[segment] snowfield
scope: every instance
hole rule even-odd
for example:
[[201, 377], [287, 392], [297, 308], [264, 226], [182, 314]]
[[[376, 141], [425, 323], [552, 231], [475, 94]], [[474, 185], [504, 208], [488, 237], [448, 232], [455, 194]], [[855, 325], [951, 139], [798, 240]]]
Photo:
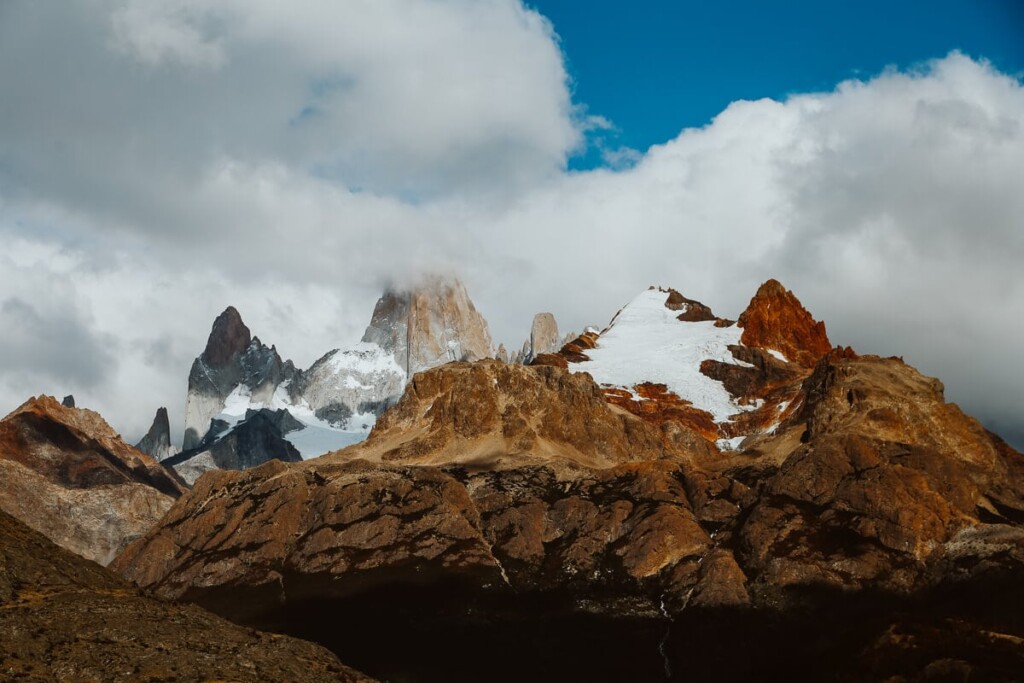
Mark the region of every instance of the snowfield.
[[695, 407], [709, 412], [717, 423], [728, 422], [731, 415], [751, 410], [756, 406], [739, 406], [720, 382], [700, 373], [701, 362], [710, 359], [733, 365], [747, 366], [733, 357], [727, 346], [739, 344], [742, 331], [738, 326], [716, 327], [714, 321], [694, 322], [679, 321], [676, 317], [686, 310], [672, 311], [664, 305], [670, 293], [656, 290], [645, 290], [619, 312], [605, 331], [599, 336], [597, 348], [585, 351], [592, 360], [570, 364], [570, 370], [589, 373], [601, 386], [625, 389], [635, 396], [634, 386], [646, 382], [662, 383], [681, 398], [690, 401]]

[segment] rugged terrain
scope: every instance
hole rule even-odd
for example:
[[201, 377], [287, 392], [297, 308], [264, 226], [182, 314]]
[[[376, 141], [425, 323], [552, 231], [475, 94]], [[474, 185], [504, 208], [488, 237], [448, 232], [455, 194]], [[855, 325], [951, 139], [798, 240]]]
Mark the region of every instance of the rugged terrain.
[[[148, 536], [129, 547], [113, 564], [124, 576], [162, 596], [195, 600], [235, 619], [316, 639], [378, 676], [407, 680], [475, 680], [474, 663], [505, 647], [520, 653], [490, 679], [515, 680], [542, 672], [550, 679], [645, 680], [715, 676], [717, 680], [1015, 680], [1024, 667], [1024, 625], [1015, 610], [1024, 577], [1024, 458], [943, 398], [941, 385], [898, 360], [825, 349], [825, 331], [785, 289], [770, 281], [757, 293], [739, 326], [671, 290], [648, 290], [602, 333], [590, 333], [527, 368], [493, 361], [450, 364], [416, 375], [398, 404], [382, 416], [366, 442], [317, 460], [205, 475]], [[437, 652], [453, 637], [474, 649], [464, 667]], [[356, 614], [360, 627], [339, 627], [332, 614]], [[387, 633], [404, 656], [378, 642]], [[607, 375], [601, 386], [581, 369]], [[674, 350], [667, 360], [651, 350]]]
[[149, 530], [185, 490], [183, 482], [149, 456], [126, 444], [98, 414], [90, 410], [65, 406], [49, 396], [31, 399], [0, 421], [0, 508], [60, 545], [91, 560], [106, 564], [130, 542]]
[[371, 682], [368, 678], [342, 665], [335, 656], [321, 647], [293, 638], [255, 631], [231, 623], [192, 605], [180, 605], [142, 595], [114, 574], [59, 547], [0, 510], [0, 679], [24, 681], [310, 681]]
[[[487, 324], [477, 311], [462, 283], [452, 277], [430, 276], [405, 287], [388, 287], [377, 303], [362, 341], [350, 348], [330, 350], [306, 370], [297, 369], [291, 361], [282, 361], [275, 347], [267, 347], [251, 334], [237, 310], [230, 306], [214, 321], [205, 349], [193, 363], [188, 384], [184, 452], [174, 456], [160, 445], [161, 413], [157, 415], [154, 430], [141, 444], [155, 451], [190, 482], [209, 469], [243, 469], [274, 459], [290, 460], [315, 457], [364, 439], [379, 414], [399, 399], [406, 383], [415, 373], [454, 360], [475, 360], [494, 356]], [[288, 413], [293, 419], [294, 429], [283, 430], [251, 416], [265, 410]], [[242, 456], [232, 444], [218, 445], [221, 441], [241, 438], [250, 446]], [[231, 436], [239, 430], [246, 434]]]

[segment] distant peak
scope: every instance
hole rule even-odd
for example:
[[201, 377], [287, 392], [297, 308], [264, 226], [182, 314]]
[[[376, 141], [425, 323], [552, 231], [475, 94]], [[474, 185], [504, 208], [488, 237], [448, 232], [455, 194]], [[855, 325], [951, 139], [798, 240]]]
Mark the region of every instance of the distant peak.
[[816, 321], [792, 292], [775, 279], [769, 279], [760, 286], [746, 309], [739, 317], [738, 324], [744, 330], [740, 342], [747, 346], [777, 351], [787, 358], [807, 367], [813, 366], [818, 359], [831, 350], [831, 345], [823, 322]]
[[252, 340], [250, 331], [243, 321], [237, 310], [232, 306], [228, 306], [214, 321], [203, 356], [207, 364], [215, 369], [227, 365], [234, 356], [245, 351], [248, 347]]
[[755, 298], [760, 297], [792, 295], [792, 293], [783, 286], [778, 280], [771, 278], [764, 282], [758, 289]]

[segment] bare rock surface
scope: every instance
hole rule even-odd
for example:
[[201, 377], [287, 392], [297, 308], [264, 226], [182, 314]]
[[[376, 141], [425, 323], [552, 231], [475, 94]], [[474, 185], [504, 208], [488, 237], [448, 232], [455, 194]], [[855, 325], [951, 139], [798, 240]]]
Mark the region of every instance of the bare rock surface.
[[439, 276], [429, 276], [413, 287], [388, 289], [376, 304], [371, 321], [363, 337], [364, 342], [377, 344], [392, 355], [408, 378], [418, 372], [451, 361], [469, 361], [492, 357], [494, 353], [487, 323], [474, 306], [463, 284], [457, 279]]
[[332, 653], [317, 645], [286, 636], [264, 633], [233, 624], [196, 606], [175, 604], [142, 595], [114, 574], [60, 548], [0, 510], [0, 676], [5, 680], [34, 681], [311, 681], [371, 682], [368, 678], [342, 665]]
[[69, 550], [105, 565], [130, 542], [150, 529], [185, 489], [181, 480], [163, 468], [151, 457], [126, 444], [98, 414], [90, 410], [66, 407], [50, 397], [32, 398], [0, 422], [0, 508]]
[[[226, 474], [204, 478], [156, 530], [121, 556], [116, 566], [137, 582], [174, 597], [219, 586], [270, 586], [287, 593], [287, 575], [324, 573], [348, 576], [369, 572], [385, 576], [421, 551], [439, 573], [469, 570], [490, 586], [502, 570], [512, 586], [542, 589], [572, 583], [566, 575], [586, 577], [596, 568], [618, 567], [613, 583], [639, 595], [666, 595], [681, 610], [691, 598], [748, 602], [747, 589], [772, 590], [807, 584], [908, 592], [945, 580], [948, 545], [962, 533], [996, 523], [1013, 527], [1024, 511], [1021, 456], [996, 443], [975, 421], [942, 399], [941, 386], [895, 359], [845, 358], [838, 354], [823, 359], [803, 385], [804, 407], [780, 432], [746, 453], [722, 459], [671, 418], [661, 428], [609, 405], [588, 377], [548, 366], [522, 367], [493, 362], [449, 365], [417, 376], [398, 405], [382, 417], [368, 442], [298, 467], [274, 463], [242, 475]], [[458, 531], [430, 536], [427, 530], [444, 528], [458, 520]], [[412, 501], [417, 506], [413, 516], [401, 510]], [[317, 556], [302, 544], [315, 539]], [[1006, 566], [1015, 568], [1018, 555], [1011, 553]]]
[[[745, 418], [704, 426], [682, 398], [655, 382], [638, 384], [624, 397], [596, 384], [587, 373], [567, 371], [601, 344], [594, 330], [525, 367], [493, 361], [452, 363], [415, 375], [398, 404], [380, 417], [368, 441], [316, 460], [204, 475], [153, 531], [127, 548], [112, 565], [130, 580], [162, 596], [189, 599], [251, 624], [282, 623], [299, 630], [306, 621], [331, 618], [338, 605], [362, 605], [360, 615], [387, 606], [411, 620], [479, 627], [525, 619], [524, 614], [634, 620], [627, 632], [646, 633], [644, 625], [669, 620], [673, 626], [650, 647], [690, 672], [716, 673], [725, 681], [790, 674], [792, 680], [872, 680], [918, 672], [1010, 681], [1023, 664], [1024, 625], [1009, 607], [1024, 584], [1024, 457], [945, 400], [941, 384], [896, 359], [865, 356], [840, 348], [821, 353], [817, 322], [799, 314], [788, 292], [768, 284], [756, 298], [771, 302], [746, 317], [751, 329], [765, 330], [755, 345], [732, 343], [733, 362], [702, 363], [701, 371], [735, 396], [751, 399]], [[696, 324], [713, 333], [721, 319], [678, 321], [676, 315], [708, 318], [697, 303], [664, 290], [667, 324]], [[768, 668], [746, 668], [721, 643], [741, 638], [752, 661]], [[791, 314], [806, 324], [788, 347], [778, 335]], [[745, 435], [739, 448], [719, 449], [711, 438], [734, 429]], [[814, 642], [814, 652], [793, 675], [797, 642]], [[343, 652], [352, 631], [332, 644]]]
[[[216, 472], [200, 478], [188, 499], [173, 508], [159, 530], [124, 553], [114, 566], [135, 582], [167, 597], [188, 597], [228, 611], [231, 604], [266, 605], [312, 593], [344, 597], [383, 581], [458, 581], [491, 590], [578, 590], [586, 596], [593, 571], [604, 572], [607, 594], [637, 603], [630, 610], [657, 615], [657, 596], [670, 589], [679, 604], [704, 575], [697, 560], [712, 549], [709, 537], [697, 521], [684, 493], [682, 449], [655, 427], [607, 404], [589, 378], [548, 367], [532, 368], [487, 361], [449, 365], [416, 376], [400, 403], [381, 419], [367, 443], [296, 467], [274, 462], [243, 473]], [[723, 600], [746, 600], [741, 580]], [[251, 595], [246, 601], [227, 597], [236, 593]]]
[[227, 397], [239, 387], [244, 387], [250, 401], [269, 404], [279, 385], [295, 376], [295, 369], [291, 361], [283, 361], [274, 346], [267, 347], [257, 337], [253, 337], [236, 309], [230, 306], [215, 319], [204, 351], [193, 363], [189, 376], [185, 415], [184, 450], [194, 449], [208, 432], [211, 420], [223, 410]]
[[539, 355], [557, 352], [562, 346], [559, 335], [558, 326], [553, 314], [546, 312], [535, 314], [531, 327], [530, 335], [524, 348], [525, 353], [522, 362], [528, 364]]
[[746, 309], [739, 317], [738, 324], [744, 330], [740, 341], [746, 346], [773, 350], [782, 354], [788, 360], [810, 368], [817, 360], [832, 348], [823, 323], [816, 321], [791, 292], [773, 278], [762, 284]]
[[146, 435], [135, 446], [138, 450], [161, 461], [178, 453], [171, 442], [168, 413], [166, 407], [160, 407], [155, 414], [153, 422]]

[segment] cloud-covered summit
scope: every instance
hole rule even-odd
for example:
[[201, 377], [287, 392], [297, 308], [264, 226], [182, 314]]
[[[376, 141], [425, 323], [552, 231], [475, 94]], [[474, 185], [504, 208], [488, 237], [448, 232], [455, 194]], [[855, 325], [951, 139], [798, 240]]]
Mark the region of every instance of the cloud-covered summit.
[[536, 311], [552, 310], [565, 329], [604, 324], [619, 306], [649, 284], [670, 285], [734, 317], [767, 277], [782, 279], [829, 328], [833, 340], [869, 353], [898, 354], [946, 382], [949, 396], [993, 426], [1024, 441], [1024, 366], [1013, 361], [1024, 327], [1024, 184], [1024, 88], [1019, 80], [958, 52], [920, 66], [785, 99], [735, 102], [709, 123], [642, 152], [628, 168], [567, 173], [566, 161], [597, 122], [572, 95], [555, 29], [538, 13], [512, 1], [245, 2], [203, 3], [186, 1], [38, 3], [17, 0], [0, 5], [0, 207], [0, 315], [11, 334], [0, 351], [0, 409], [14, 408], [29, 394], [74, 392], [82, 403], [100, 409], [131, 438], [142, 434], [156, 405], [170, 404], [172, 429], [178, 431], [188, 369], [217, 313], [233, 303], [255, 333], [301, 365], [359, 338], [383, 283], [423, 270], [459, 270], [499, 341], [518, 347]]

